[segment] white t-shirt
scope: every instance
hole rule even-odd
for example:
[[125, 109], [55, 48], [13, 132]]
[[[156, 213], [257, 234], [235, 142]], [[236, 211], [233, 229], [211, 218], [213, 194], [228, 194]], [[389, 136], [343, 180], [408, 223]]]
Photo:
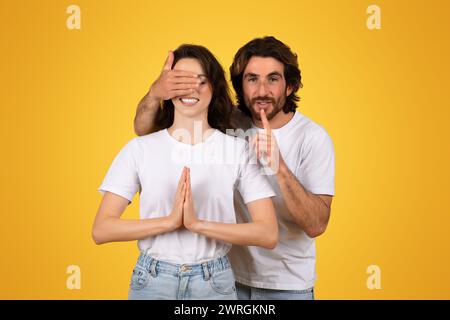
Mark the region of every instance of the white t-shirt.
[[[236, 223], [233, 201], [234, 189], [241, 195], [245, 204], [258, 199], [272, 197], [274, 193], [265, 175], [262, 175], [257, 162], [248, 151], [248, 145], [244, 140], [225, 135], [217, 129], [201, 143], [193, 145], [182, 143], [173, 138], [166, 129], [155, 133], [132, 139], [120, 152], [113, 162], [98, 191], [103, 192], [108, 191], [128, 199], [131, 202], [136, 192], [140, 191], [140, 219], [165, 217], [171, 212], [179, 180], [184, 166], [190, 167], [192, 194], [197, 217], [203, 220], [230, 223]], [[198, 263], [224, 256], [232, 248], [230, 244], [215, 240], [184, 229], [153, 236], [138, 241], [138, 247], [157, 259], [175, 263]]]
[[[272, 250], [256, 247], [233, 246], [229, 255], [237, 281], [243, 284], [260, 288], [286, 290], [304, 290], [314, 286], [316, 278], [315, 264], [316, 256], [315, 240], [308, 237], [304, 231], [296, 224], [286, 208], [276, 176], [267, 176], [277, 195], [273, 199], [279, 224], [279, 241], [276, 247]], [[283, 159], [290, 170], [307, 190], [315, 194], [334, 195], [334, 184], [335, 164], [333, 143], [326, 131], [320, 126], [299, 112], [295, 112], [294, 117], [282, 128], [272, 130], [277, 141]], [[241, 196], [236, 193], [235, 198], [235, 204], [238, 222], [245, 222], [252, 221]]]

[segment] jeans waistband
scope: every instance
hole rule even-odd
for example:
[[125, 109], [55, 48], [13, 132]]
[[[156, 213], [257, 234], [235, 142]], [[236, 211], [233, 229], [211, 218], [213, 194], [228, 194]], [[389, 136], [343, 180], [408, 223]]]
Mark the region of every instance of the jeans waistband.
[[219, 258], [196, 264], [176, 264], [156, 259], [142, 251], [136, 263], [149, 272], [154, 278], [161, 272], [170, 274], [174, 276], [186, 276], [203, 275], [204, 279], [208, 280], [213, 273], [230, 268], [232, 267], [227, 256], [224, 256]]

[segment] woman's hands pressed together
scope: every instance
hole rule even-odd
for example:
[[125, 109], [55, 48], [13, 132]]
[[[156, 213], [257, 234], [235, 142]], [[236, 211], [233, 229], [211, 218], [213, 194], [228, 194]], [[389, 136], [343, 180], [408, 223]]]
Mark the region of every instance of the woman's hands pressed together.
[[184, 167], [180, 178], [178, 183], [177, 190], [175, 197], [172, 211], [169, 216], [171, 220], [173, 225], [173, 229], [175, 230], [183, 226], [187, 229], [195, 232], [196, 227], [197, 227], [200, 221], [197, 217], [195, 211], [192, 193], [190, 174], [190, 168]]

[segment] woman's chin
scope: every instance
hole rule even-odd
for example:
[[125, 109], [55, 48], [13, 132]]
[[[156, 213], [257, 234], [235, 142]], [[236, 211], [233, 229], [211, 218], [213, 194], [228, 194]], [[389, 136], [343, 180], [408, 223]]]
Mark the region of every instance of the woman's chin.
[[208, 108], [206, 107], [207, 108], [200, 106], [193, 106], [177, 105], [179, 106], [175, 106], [176, 111], [181, 115], [185, 117], [193, 118], [197, 118], [204, 113], [208, 113]]

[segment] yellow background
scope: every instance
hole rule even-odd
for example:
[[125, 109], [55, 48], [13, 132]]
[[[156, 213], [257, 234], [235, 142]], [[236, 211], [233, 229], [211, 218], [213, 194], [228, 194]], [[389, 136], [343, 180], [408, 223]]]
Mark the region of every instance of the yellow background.
[[[91, 239], [91, 227], [101, 196], [96, 190], [116, 154], [134, 134], [132, 122], [136, 104], [159, 73], [168, 51], [185, 42], [201, 44], [212, 50], [227, 71], [236, 50], [255, 37], [273, 34], [298, 53], [304, 84], [299, 110], [326, 128], [334, 141], [336, 156], [336, 193], [328, 230], [317, 240], [318, 254], [316, 297], [320, 299], [369, 299], [450, 298], [449, 206], [450, 174], [449, 24], [450, 3], [446, 1], [375, 0], [313, 1], [134, 1], [22, 1], [1, 1], [0, 7], [1, 173], [0, 299], [126, 299], [131, 271], [138, 253], [135, 242], [96, 246]], [[366, 26], [366, 8], [372, 3], [380, 6], [382, 29], [370, 31]], [[66, 267], [77, 264], [81, 269], [81, 290], [66, 289]], [[72, 3], [81, 7], [81, 30], [68, 30], [66, 9]], [[366, 285], [368, 265], [381, 267], [381, 290], [369, 290]], [[126, 218], [138, 217], [138, 206], [135, 201], [125, 213]]]

